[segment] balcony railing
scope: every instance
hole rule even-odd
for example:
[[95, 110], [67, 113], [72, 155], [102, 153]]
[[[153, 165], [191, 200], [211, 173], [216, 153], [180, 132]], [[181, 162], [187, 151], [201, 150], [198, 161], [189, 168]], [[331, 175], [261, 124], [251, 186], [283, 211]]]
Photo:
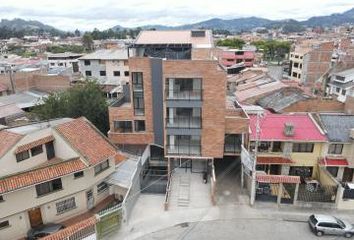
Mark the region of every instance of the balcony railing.
[[168, 90], [167, 88], [166, 93], [166, 99], [169, 100], [192, 100], [190, 101], [197, 100], [202, 100], [202, 89], [184, 90]]
[[170, 118], [166, 118], [166, 127], [169, 128], [183, 128], [196, 129], [200, 129], [202, 124], [201, 124], [202, 122], [200, 117], [172, 117]]
[[241, 144], [239, 145], [229, 144], [225, 144], [224, 148], [224, 152], [226, 153], [233, 154], [240, 154], [241, 152]]
[[200, 155], [201, 153], [201, 146], [199, 145], [167, 145], [167, 153], [170, 155]]

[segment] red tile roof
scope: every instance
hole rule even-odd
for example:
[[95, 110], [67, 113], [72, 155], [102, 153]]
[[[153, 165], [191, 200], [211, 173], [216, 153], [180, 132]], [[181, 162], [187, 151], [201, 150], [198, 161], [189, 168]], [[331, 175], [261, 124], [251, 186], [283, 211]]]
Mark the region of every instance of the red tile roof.
[[0, 145], [0, 157], [1, 157], [9, 150], [13, 147], [15, 143], [19, 141], [23, 136], [19, 134], [13, 133], [5, 130], [1, 130], [0, 133], [0, 140], [1, 138]]
[[280, 183], [300, 183], [300, 177], [298, 176], [277, 175], [266, 175], [257, 174], [256, 177], [257, 182], [266, 183], [275, 183], [273, 184]]
[[[261, 141], [277, 141], [275, 140], [284, 141], [319, 141], [323, 142], [327, 140], [324, 134], [322, 134], [308, 114], [294, 113], [296, 114], [278, 114], [266, 113], [262, 118], [261, 116], [259, 121], [260, 129], [260, 134], [259, 136]], [[257, 119], [256, 115], [250, 116], [251, 139], [254, 140], [256, 139], [256, 123]], [[283, 132], [285, 123], [289, 123], [293, 124], [295, 131], [293, 136], [286, 136]]]
[[268, 157], [262, 157], [258, 156], [257, 159], [257, 164], [260, 165], [264, 165], [281, 164], [291, 164], [292, 162], [291, 160], [287, 158], [274, 156]]
[[105, 160], [110, 157], [114, 157], [116, 154], [116, 150], [102, 134], [85, 118], [82, 117], [77, 119], [61, 124], [56, 127], [56, 130], [70, 143], [72, 147], [79, 151], [82, 156], [91, 164], [89, 165], [95, 165]]
[[321, 158], [320, 164], [326, 166], [348, 166], [349, 164], [346, 158], [336, 158], [326, 157], [322, 159]]
[[39, 169], [35, 169], [30, 171], [21, 173], [16, 175], [8, 176], [6, 178], [0, 179], [0, 194], [12, 191], [25, 187], [55, 179], [65, 175], [73, 173], [84, 169], [86, 166], [81, 159], [73, 159]]
[[15, 152], [15, 154], [19, 153], [20, 152], [24, 152], [22, 151], [28, 150], [36, 146], [44, 144], [56, 140], [53, 138], [55, 137], [51, 135], [46, 137], [45, 137], [29, 143], [22, 145], [18, 146]]
[[[81, 231], [85, 232], [83, 233], [88, 233], [88, 230], [92, 227], [97, 223], [97, 220], [95, 216], [89, 218], [79, 222], [73, 225], [69, 226], [62, 230], [50, 235], [40, 239], [45, 240], [64, 240], [69, 239], [69, 237], [79, 233]], [[94, 233], [94, 228], [93, 231]]]

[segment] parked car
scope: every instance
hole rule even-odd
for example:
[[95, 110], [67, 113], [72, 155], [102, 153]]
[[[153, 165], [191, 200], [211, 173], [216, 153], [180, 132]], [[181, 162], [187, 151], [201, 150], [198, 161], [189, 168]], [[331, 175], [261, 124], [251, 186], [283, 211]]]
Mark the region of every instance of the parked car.
[[61, 224], [48, 223], [35, 228], [33, 228], [30, 230], [29, 230], [27, 234], [28, 240], [32, 240], [39, 239], [41, 238], [57, 232], [65, 228], [65, 226]]
[[348, 238], [352, 237], [354, 234], [354, 226], [351, 224], [345, 221], [343, 221], [335, 217], [327, 215], [319, 215], [315, 214], [310, 216], [308, 222], [311, 229], [317, 236], [321, 236], [325, 234], [332, 235], [337, 235], [344, 236]]

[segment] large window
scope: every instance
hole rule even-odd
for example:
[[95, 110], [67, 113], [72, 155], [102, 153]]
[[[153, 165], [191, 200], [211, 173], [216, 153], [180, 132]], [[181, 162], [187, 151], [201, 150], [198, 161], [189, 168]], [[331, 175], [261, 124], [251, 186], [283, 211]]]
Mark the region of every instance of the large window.
[[96, 175], [100, 173], [109, 168], [109, 161], [107, 160], [95, 166], [94, 169], [95, 175]]
[[143, 120], [135, 120], [134, 123], [134, 128], [136, 132], [144, 132], [145, 130], [145, 121]]
[[97, 185], [97, 194], [100, 194], [108, 190], [108, 186], [107, 183], [103, 182]]
[[20, 162], [29, 158], [30, 157], [29, 152], [27, 149], [26, 151], [22, 151], [22, 152], [16, 154], [16, 158], [17, 162]]
[[116, 132], [124, 133], [128, 133], [132, 132], [132, 121], [114, 121], [114, 128]]
[[41, 145], [31, 148], [31, 155], [32, 157], [40, 154], [43, 152], [43, 148], [42, 145]]
[[132, 75], [132, 80], [133, 98], [134, 114], [137, 115], [144, 115], [145, 113], [144, 99], [143, 84], [143, 74], [140, 72], [133, 72]]
[[293, 146], [293, 152], [313, 152], [314, 146], [314, 144], [312, 143], [294, 143]]
[[36, 189], [37, 195], [38, 197], [44, 195], [48, 194], [49, 193], [57, 191], [62, 189], [62, 182], [60, 178], [50, 181], [37, 185], [36, 184]]
[[343, 146], [343, 144], [331, 144], [329, 145], [328, 154], [342, 154]]
[[77, 207], [76, 206], [75, 197], [72, 197], [70, 198], [60, 202], [57, 202], [56, 205], [57, 214], [61, 214], [65, 212], [73, 209]]

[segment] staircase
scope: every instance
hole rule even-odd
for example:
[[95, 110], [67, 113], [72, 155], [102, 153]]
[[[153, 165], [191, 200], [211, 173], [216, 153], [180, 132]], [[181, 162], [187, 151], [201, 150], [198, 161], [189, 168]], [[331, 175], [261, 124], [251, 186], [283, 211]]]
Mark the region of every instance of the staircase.
[[180, 207], [188, 207], [190, 202], [190, 184], [191, 180], [190, 178], [190, 174], [184, 174], [179, 176], [178, 195], [177, 202], [177, 206]]

